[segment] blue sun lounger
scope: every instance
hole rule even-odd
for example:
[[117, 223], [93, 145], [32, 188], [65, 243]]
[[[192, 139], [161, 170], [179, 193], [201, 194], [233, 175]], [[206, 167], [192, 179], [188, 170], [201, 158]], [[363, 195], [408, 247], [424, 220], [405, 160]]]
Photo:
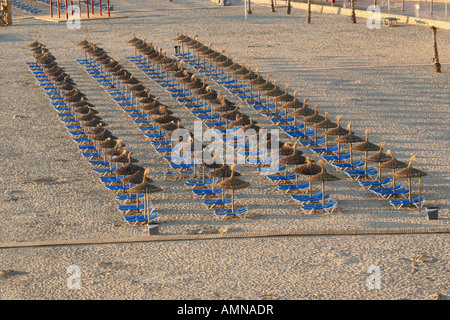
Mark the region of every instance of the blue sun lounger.
[[195, 196], [202, 199], [209, 195], [218, 196], [223, 190], [219, 188], [215, 188], [214, 190], [210, 189], [192, 189], [192, 193], [193, 192]]
[[323, 154], [322, 159], [332, 164], [335, 162], [339, 161], [346, 160], [350, 159], [350, 153], [345, 153], [347, 154], [339, 155], [324, 155]]
[[160, 218], [160, 214], [158, 212], [154, 213], [155, 208], [153, 206], [152, 208], [148, 215], [132, 216], [124, 216], [124, 221], [128, 224], [133, 226], [140, 222], [150, 222], [148, 223], [155, 222], [159, 222]]
[[[223, 205], [229, 208], [230, 203], [231, 205], [232, 199], [231, 197], [223, 200], [221, 199], [205, 199], [203, 203], [204, 206], [208, 209], [212, 209], [216, 206], [219, 205]], [[233, 199], [236, 200], [236, 199], [237, 198]]]
[[405, 198], [407, 197], [405, 196], [409, 193], [409, 189], [405, 187], [400, 187], [402, 188], [399, 188], [394, 191], [393, 189], [383, 190], [377, 190], [377, 191], [368, 189], [371, 191], [372, 191], [379, 196], [385, 199], [389, 199], [394, 196], [402, 196]]
[[212, 179], [199, 180], [187, 180], [185, 184], [187, 186], [191, 186], [193, 187], [198, 186], [202, 186], [209, 185], [213, 183], [213, 179], [211, 178]]
[[268, 175], [267, 178], [273, 182], [277, 184], [278, 184], [282, 181], [291, 181], [295, 179], [296, 179], [296, 177], [295, 173], [291, 173], [293, 174], [283, 175]]
[[311, 214], [315, 212], [316, 211], [324, 211], [330, 214], [334, 211], [337, 205], [337, 200], [333, 200], [333, 201], [328, 202], [323, 205], [321, 203], [315, 204], [304, 204], [301, 206], [301, 210], [306, 214]]
[[342, 171], [342, 170], [356, 168], [360, 167], [364, 165], [364, 162], [361, 160], [356, 160], [351, 163], [331, 163], [335, 168]]
[[287, 184], [277, 185], [277, 189], [281, 191], [284, 191], [284, 193], [288, 193], [290, 191], [294, 191], [299, 190], [306, 191], [306, 190], [309, 186], [309, 182], [303, 182], [305, 183], [297, 184]]
[[388, 177], [380, 181], [368, 181], [360, 180], [359, 183], [362, 187], [367, 188], [365, 189], [376, 187], [383, 187], [387, 185], [392, 184], [392, 178]]
[[241, 219], [245, 219], [248, 212], [248, 206], [247, 206], [236, 209], [234, 211], [231, 209], [215, 209], [214, 211], [214, 215], [219, 219], [223, 219], [227, 216], [236, 216], [240, 218]]
[[[309, 203], [313, 202], [322, 201], [322, 191], [320, 191], [316, 193], [310, 196], [311, 195], [291, 195], [291, 198], [297, 202], [298, 202], [301, 204]], [[330, 196], [330, 194], [325, 194], [324, 199], [328, 199]]]
[[412, 205], [418, 208], [424, 207], [423, 206], [425, 202], [425, 197], [423, 196], [421, 196], [419, 202], [419, 197], [418, 197], [411, 199], [411, 201], [408, 199], [392, 199], [391, 198], [390, 203], [395, 209], [399, 209], [403, 206]]

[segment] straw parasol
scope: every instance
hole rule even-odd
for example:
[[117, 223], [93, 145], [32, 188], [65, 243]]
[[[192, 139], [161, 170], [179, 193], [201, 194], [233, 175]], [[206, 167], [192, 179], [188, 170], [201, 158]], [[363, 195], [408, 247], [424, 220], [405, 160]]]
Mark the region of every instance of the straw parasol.
[[[317, 104], [314, 107], [314, 112], [312, 115], [304, 117], [303, 121], [305, 124], [305, 129], [306, 127], [306, 123], [312, 123], [317, 124], [325, 120], [325, 117], [322, 116], [318, 114]], [[317, 140], [317, 128], [312, 127], [314, 128], [314, 136], [316, 142]]]
[[395, 175], [395, 170], [397, 169], [401, 169], [406, 168], [408, 164], [404, 162], [400, 161], [395, 158], [390, 150], [386, 151], [386, 156], [390, 157], [390, 160], [388, 160], [384, 162], [377, 166], [378, 169], [392, 169], [393, 171], [393, 176], [392, 174], [393, 180], [393, 184], [394, 192], [396, 188]]
[[[327, 140], [328, 135], [329, 136], [338, 136], [338, 137], [346, 135], [349, 133], [349, 130], [345, 129], [346, 128], [341, 127], [340, 123], [342, 116], [338, 116], [336, 117], [337, 121], [337, 125], [336, 127], [326, 131], [325, 134]], [[338, 143], [338, 155], [340, 155], [340, 143]]]
[[[233, 127], [240, 126], [244, 126], [250, 124], [250, 122], [251, 118], [250, 118], [244, 114], [239, 114], [236, 116], [236, 120], [235, 120], [228, 124], [229, 126]], [[257, 123], [254, 119], [253, 122], [253, 123]]]
[[[286, 165], [285, 175], [287, 176], [288, 168], [289, 165], [293, 165], [295, 166], [303, 164], [305, 164], [306, 160], [306, 159], [303, 155], [302, 156], [303, 152], [299, 150], [296, 150], [297, 144], [298, 146], [298, 141], [296, 141], [293, 146], [292, 149], [292, 153], [289, 155], [284, 157], [279, 160], [279, 163], [282, 164]], [[297, 179], [297, 183], [298, 185], [298, 181]]]
[[364, 157], [365, 165], [365, 173], [367, 173], [367, 161], [368, 151], [375, 151], [379, 150], [380, 147], [368, 141], [370, 131], [368, 128], [365, 133], [366, 133], [366, 137], [365, 141], [360, 144], [357, 145], [352, 147], [352, 150], [355, 151], [364, 151], [365, 153], [365, 159]]
[[139, 199], [139, 195], [140, 193], [144, 193], [145, 198], [144, 205], [144, 214], [148, 214], [149, 201], [148, 196], [150, 193], [161, 192], [163, 191], [163, 189], [152, 184], [151, 183], [147, 176], [150, 170], [150, 169], [146, 168], [144, 172], [142, 182], [134, 187], [129, 189], [130, 194], [132, 193], [137, 194], [137, 199]]
[[[300, 174], [310, 176], [310, 177], [319, 173], [322, 171], [322, 167], [316, 164], [314, 160], [308, 157], [306, 157], [306, 163], [300, 166], [295, 167], [293, 171], [296, 175]], [[309, 183], [309, 189], [310, 195], [312, 192], [311, 183]], [[297, 181], [297, 186], [298, 184], [298, 179]]]
[[282, 148], [279, 149], [279, 155], [282, 156], [287, 156], [291, 154], [292, 154], [293, 146], [292, 142], [287, 142], [283, 144]]
[[231, 190], [232, 194], [232, 200], [231, 198], [232, 208], [232, 212], [234, 212], [234, 194], [235, 190], [247, 188], [250, 186], [250, 183], [246, 181], [236, 178], [234, 172], [236, 164], [231, 165], [231, 174], [229, 178], [225, 180], [218, 183], [216, 187], [227, 190]]
[[40, 45], [41, 45], [39, 41], [38, 43], [38, 41], [40, 37], [40, 35], [37, 35], [37, 36], [34, 42], [27, 44], [26, 46], [30, 48], [37, 47]]
[[420, 202], [421, 192], [421, 178], [424, 176], [428, 175], [427, 173], [412, 167], [412, 162], [417, 158], [414, 156], [412, 156], [409, 161], [409, 164], [403, 169], [393, 174], [393, 178], [394, 177], [398, 179], [406, 178], [408, 179], [409, 187], [409, 201], [413, 200], [412, 199], [412, 194], [411, 190], [412, 184], [412, 178], [419, 178], [419, 200]]
[[[124, 184], [136, 185], [142, 183], [144, 176], [144, 172], [142, 171], [136, 171], [136, 172], [123, 178], [121, 181]], [[152, 179], [148, 178], [147, 177], [147, 181], [150, 183], [154, 182], [153, 181]]]
[[340, 180], [339, 178], [331, 174], [329, 174], [323, 165], [323, 160], [319, 160], [319, 164], [321, 168], [321, 170], [318, 174], [314, 175], [307, 179], [305, 180], [308, 182], [321, 181], [322, 183], [322, 205], [326, 204], [325, 203], [325, 189], [324, 184], [325, 186], [325, 181], [333, 181]]
[[[380, 145], [379, 151], [371, 156], [366, 158], [366, 161], [371, 162], [377, 162], [380, 166], [381, 164], [381, 163], [385, 162], [391, 159], [391, 157], [386, 154], [382, 151], [384, 146], [385, 142], [382, 142]], [[382, 169], [381, 168], [377, 168], [379, 169], [379, 181], [381, 181], [381, 173]]]
[[[310, 99], [306, 98], [305, 98], [301, 107], [299, 108], [295, 108], [295, 109], [291, 114], [293, 117], [294, 115], [294, 125], [296, 125], [296, 119], [298, 116], [302, 116], [304, 118], [308, 116], [310, 116], [314, 114], [314, 110], [310, 108], [309, 107], [306, 102]], [[306, 124], [304, 127], [304, 131], [306, 134]]]
[[353, 143], [357, 143], [365, 141], [363, 139], [355, 135], [353, 131], [352, 133], [351, 127], [351, 123], [348, 124], [348, 129], [349, 133], [343, 136], [336, 138], [335, 141], [336, 142], [339, 144], [341, 143], [345, 143], [349, 144], [350, 148], [350, 163], [354, 162], [353, 161], [352, 146]]
[[131, 157], [132, 152], [128, 152], [127, 150], [123, 149], [120, 155], [117, 156], [111, 159], [111, 162], [120, 163], [135, 163], [139, 162], [139, 160], [135, 158]]
[[[232, 172], [231, 168], [228, 164], [224, 163], [220, 166], [220, 167], [206, 174], [209, 175], [207, 176], [214, 178], [212, 179], [218, 178], [222, 178], [222, 181], [224, 181], [224, 178], [228, 178], [231, 177]], [[240, 173], [235, 171], [234, 174], [234, 176], [241, 176], [241, 174]], [[222, 200], [224, 200], [224, 192], [222, 192]]]
[[273, 75], [269, 74], [266, 79], [265, 82], [260, 84], [255, 87], [255, 90], [258, 91], [258, 101], [262, 100], [261, 99], [261, 91], [268, 91], [274, 88], [274, 84], [273, 84], [269, 81], [270, 79]]
[[326, 141], [325, 145], [327, 148], [328, 144], [328, 137], [326, 134], [327, 130], [331, 128], [336, 128], [337, 126], [337, 124], [328, 119], [328, 112], [325, 112], [325, 116], [324, 120], [314, 125], [313, 126], [314, 129], [325, 129], [325, 141]]

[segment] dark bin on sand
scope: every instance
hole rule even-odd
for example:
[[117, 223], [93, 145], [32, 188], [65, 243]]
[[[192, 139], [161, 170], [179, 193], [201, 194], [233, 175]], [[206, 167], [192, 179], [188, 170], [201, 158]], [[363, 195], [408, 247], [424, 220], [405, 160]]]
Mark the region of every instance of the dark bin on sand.
[[426, 213], [428, 217], [428, 220], [438, 220], [438, 215], [439, 207], [437, 206], [427, 206], [426, 209]]
[[160, 228], [158, 223], [149, 223], [147, 224], [148, 230], [148, 234], [151, 235], [158, 235], [160, 231]]

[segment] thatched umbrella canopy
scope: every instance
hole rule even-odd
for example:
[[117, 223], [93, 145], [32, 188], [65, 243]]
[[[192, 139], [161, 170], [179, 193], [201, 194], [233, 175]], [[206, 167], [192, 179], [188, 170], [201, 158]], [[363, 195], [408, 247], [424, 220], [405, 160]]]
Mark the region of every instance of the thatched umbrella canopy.
[[362, 142], [365, 140], [355, 135], [353, 131], [351, 129], [351, 123], [348, 124], [348, 129], [349, 133], [347, 135], [341, 136], [335, 139], [335, 143], [336, 142], [339, 144], [344, 143], [349, 144], [350, 154], [350, 163], [353, 163], [352, 144]]
[[[322, 171], [322, 167], [316, 164], [314, 160], [308, 157], [306, 157], [306, 163], [302, 165], [298, 166], [295, 167], [293, 171], [296, 175], [300, 174], [306, 176], [310, 176], [310, 177], [319, 173]], [[312, 192], [311, 183], [309, 183], [309, 189], [310, 195]], [[298, 181], [297, 184], [298, 186]]]
[[395, 158], [390, 150], [386, 151], [386, 156], [390, 157], [390, 160], [388, 160], [384, 162], [377, 166], [378, 169], [392, 169], [393, 171], [393, 180], [394, 192], [395, 190], [395, 184], [396, 186], [395, 179], [395, 170], [398, 169], [402, 169], [407, 167], [408, 165], [407, 163], [400, 161]]
[[[369, 162], [375, 162], [381, 165], [381, 163], [391, 160], [392, 158], [393, 157], [389, 156], [382, 151], [385, 143], [383, 141], [380, 145], [379, 150], [378, 152], [366, 158], [366, 161]], [[382, 169], [381, 168], [377, 168], [379, 169], [379, 181], [381, 181], [381, 173]]]
[[103, 127], [107, 126], [107, 124], [103, 122], [101, 118], [97, 117], [93, 117], [95, 118], [86, 121], [82, 121], [81, 124], [86, 128], [90, 128], [94, 127], [98, 125], [100, 125]]
[[[281, 96], [284, 92], [285, 91], [281, 90], [277, 84], [278, 80], [275, 80], [273, 84], [273, 87], [262, 94], [265, 95], [268, 99], [268, 97], [272, 97], [274, 98], [278, 96]], [[275, 101], [275, 105], [277, 105], [277, 101], [273, 100]]]
[[81, 106], [76, 108], [74, 111], [77, 115], [82, 115], [92, 113], [90, 114], [96, 115], [100, 113], [97, 110], [86, 104], [86, 105]]
[[[286, 165], [285, 175], [287, 176], [288, 170], [289, 165], [293, 165], [295, 166], [300, 165], [306, 163], [306, 159], [302, 154], [304, 153], [301, 151], [296, 149], [298, 142], [295, 142], [291, 154], [280, 159], [279, 162], [281, 164]], [[297, 185], [298, 183], [298, 178], [297, 180]]]
[[[303, 119], [314, 114], [314, 110], [309, 107], [306, 102], [310, 99], [306, 98], [305, 98], [300, 108], [295, 108], [295, 110], [291, 112], [291, 115], [294, 116], [294, 125], [296, 125], [297, 119], [297, 117], [301, 116]], [[305, 124], [304, 131], [306, 134], [306, 126]]]
[[[239, 114], [236, 116], [236, 120], [235, 120], [228, 124], [228, 126], [234, 127], [239, 126], [244, 126], [250, 124], [250, 122], [251, 118], [243, 114]], [[256, 123], [255, 119], [254, 121], [253, 119], [253, 123]]]
[[[220, 167], [206, 174], [210, 177], [221, 178], [226, 178], [230, 177], [232, 172], [231, 168], [228, 164], [224, 163], [220, 166]], [[235, 171], [234, 174], [236, 176], [241, 176], [241, 174], [240, 173]]]
[[200, 88], [202, 87], [204, 82], [200, 79], [194, 75], [191, 77], [191, 81], [186, 84], [185, 87], [186, 88], [191, 90], [194, 89]]
[[407, 178], [409, 183], [409, 201], [413, 200], [412, 199], [412, 181], [411, 183], [412, 178], [419, 178], [419, 199], [420, 201], [421, 193], [421, 177], [428, 175], [426, 172], [417, 169], [412, 167], [412, 162], [417, 158], [414, 156], [412, 156], [409, 161], [409, 164], [403, 169], [397, 172], [393, 175], [396, 179], [400, 179]]
[[[100, 133], [105, 130], [102, 125], [103, 124], [98, 124], [98, 125], [92, 128], [87, 131], [86, 132], [87, 135], [94, 135]], [[111, 139], [110, 137], [109, 139]]]
[[150, 193], [161, 192], [163, 191], [163, 189], [152, 184], [147, 176], [150, 170], [147, 167], [144, 172], [142, 182], [134, 187], [129, 189], [129, 192], [132, 193], [137, 194], [137, 199], [139, 199], [139, 195], [140, 193], [144, 193], [145, 195], [144, 208], [144, 214], [148, 214], [149, 201], [148, 196]]
[[241, 76], [246, 74], [250, 72], [249, 71], [245, 66], [245, 61], [243, 61], [241, 67], [236, 69], [233, 72], [232, 70], [232, 74], [236, 79], [236, 76]]
[[[337, 121], [337, 125], [336, 127], [326, 131], [325, 134], [326, 137], [331, 136], [338, 136], [338, 137], [347, 135], [349, 132], [350, 131], [346, 129], [342, 127], [341, 127], [340, 123], [342, 116], [338, 116], [336, 117]], [[338, 155], [340, 155], [340, 143], [338, 143]]]
[[260, 101], [262, 91], [269, 91], [275, 88], [275, 85], [269, 81], [270, 79], [273, 75], [269, 74], [266, 79], [264, 83], [257, 85], [254, 89], [258, 91], [258, 100]]
[[[231, 177], [232, 172], [231, 168], [228, 164], [224, 163], [220, 166], [220, 167], [206, 174], [209, 175], [207, 176], [214, 178], [212, 179], [218, 178], [222, 178], [222, 182], [224, 179], [224, 178], [228, 178]], [[234, 176], [241, 176], [241, 174], [240, 173], [235, 171], [234, 174]], [[222, 200], [224, 200], [224, 192], [222, 192]]]
[[148, 96], [138, 100], [139, 102], [144, 104], [151, 103], [160, 98], [161, 97], [156, 97], [151, 94], [148, 95]]
[[217, 98], [217, 91], [213, 90], [211, 87], [207, 86], [206, 89], [207, 92], [206, 93], [199, 96], [200, 99], [209, 100], [211, 100]]
[[218, 183], [217, 186], [219, 188], [232, 191], [232, 201], [231, 199], [232, 205], [232, 210], [234, 213], [234, 194], [235, 190], [237, 190], [247, 188], [250, 186], [250, 183], [246, 181], [236, 178], [234, 172], [236, 164], [231, 165], [231, 174], [229, 178], [225, 180]]
[[37, 36], [34, 42], [27, 44], [26, 46], [30, 48], [38, 47], [38, 46], [42, 44], [38, 41], [40, 37], [40, 35], [37, 35]]
[[328, 112], [325, 112], [325, 117], [323, 121], [319, 122], [314, 125], [313, 126], [314, 129], [325, 129], [325, 140], [326, 140], [325, 145], [327, 148], [328, 144], [328, 137], [326, 134], [327, 130], [331, 128], [336, 128], [337, 126], [337, 124], [328, 119]]
[[139, 160], [135, 158], [131, 157], [132, 152], [128, 152], [128, 151], [124, 149], [121, 153], [121, 154], [111, 159], [111, 162], [120, 163], [135, 163], [139, 162]]
[[325, 203], [325, 189], [324, 184], [325, 186], [325, 181], [333, 181], [340, 180], [339, 178], [331, 174], [329, 174], [323, 165], [323, 160], [319, 160], [319, 164], [321, 168], [321, 171], [317, 174], [313, 176], [312, 176], [305, 181], [309, 182], [320, 181], [322, 182], [322, 205], [326, 204]]
[[279, 101], [284, 102], [289, 102], [294, 100], [294, 96], [293, 96], [288, 93], [289, 87], [291, 85], [287, 84], [284, 93], [276, 96], [272, 99], [277, 102]]
[[367, 161], [368, 151], [378, 151], [380, 147], [368, 141], [369, 137], [370, 131], [368, 128], [366, 131], [366, 137], [365, 141], [359, 144], [352, 147], [352, 150], [355, 151], [363, 151], [365, 154], [365, 159], [364, 157], [365, 165], [365, 173], [367, 173]]
[[293, 148], [294, 144], [291, 142], [287, 142], [283, 144], [283, 147], [279, 149], [279, 155], [282, 156], [287, 156], [292, 154], [293, 150]]
[[300, 102], [297, 98], [298, 91], [296, 90], [293, 95], [291, 100], [288, 101], [283, 105], [280, 107], [286, 110], [286, 113], [285, 118], [287, 118], [288, 109], [297, 109], [303, 107], [303, 103]]
[[173, 131], [177, 129], [180, 129], [184, 128], [184, 127], [180, 125], [180, 121], [174, 122], [175, 121], [170, 121], [172, 122], [165, 123], [160, 126], [161, 130], [168, 131]]
[[148, 115], [157, 116], [162, 116], [169, 115], [173, 114], [173, 111], [169, 110], [166, 105], [160, 104], [157, 98], [155, 101], [151, 103], [149, 103], [145, 105], [145, 109], [149, 111], [147, 113]]
[[[306, 123], [312, 123], [316, 124], [321, 122], [325, 120], [325, 117], [322, 116], [318, 114], [317, 104], [314, 107], [314, 112], [312, 115], [304, 117], [303, 121], [305, 124], [305, 129], [306, 127]], [[317, 141], [317, 128], [312, 127], [314, 128], [315, 135], [314, 133], [315, 141]]]
[[98, 142], [98, 141], [102, 141], [106, 140], [109, 136], [110, 137], [114, 139], [117, 139], [111, 132], [105, 129], [101, 132], [92, 136], [91, 139]]
[[146, 99], [146, 101], [152, 100], [154, 101], [143, 103], [141, 109], [146, 112], [147, 116], [152, 116], [169, 114], [173, 114], [173, 111], [169, 110], [166, 105], [162, 104], [159, 100], [159, 97], [158, 97], [154, 99], [152, 98]]
[[[123, 178], [121, 181], [123, 184], [127, 184], [136, 185], [142, 183], [144, 176], [144, 171], [142, 170], [138, 171], [136, 171], [136, 172]], [[147, 177], [147, 182], [152, 183], [153, 181], [153, 180]]]
[[108, 138], [104, 141], [103, 141], [96, 146], [100, 149], [107, 149], [114, 148], [117, 144], [117, 140], [110, 138]]
[[144, 170], [145, 169], [141, 166], [128, 162], [128, 163], [122, 166], [116, 168], [113, 172], [114, 175], [119, 176], [126, 176], [131, 175], [137, 172], [143, 172]]

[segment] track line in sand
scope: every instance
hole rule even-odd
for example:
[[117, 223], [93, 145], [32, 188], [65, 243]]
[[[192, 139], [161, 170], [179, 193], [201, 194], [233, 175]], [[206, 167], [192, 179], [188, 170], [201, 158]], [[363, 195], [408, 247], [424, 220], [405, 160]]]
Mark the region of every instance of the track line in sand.
[[205, 240], [244, 239], [245, 238], [264, 238], [287, 237], [335, 236], [347, 236], [370, 235], [394, 235], [417, 234], [446, 234], [450, 233], [450, 227], [437, 227], [433, 228], [402, 228], [357, 230], [359, 229], [337, 230], [322, 230], [274, 232], [250, 232], [238, 233], [216, 234], [202, 234], [180, 235], [151, 235], [139, 237], [117, 238], [105, 239], [101, 238], [66, 240], [31, 241], [27, 242], [12, 242], [0, 243], [0, 249], [43, 247], [69, 246], [82, 245], [118, 244], [135, 243], [174, 241]]

